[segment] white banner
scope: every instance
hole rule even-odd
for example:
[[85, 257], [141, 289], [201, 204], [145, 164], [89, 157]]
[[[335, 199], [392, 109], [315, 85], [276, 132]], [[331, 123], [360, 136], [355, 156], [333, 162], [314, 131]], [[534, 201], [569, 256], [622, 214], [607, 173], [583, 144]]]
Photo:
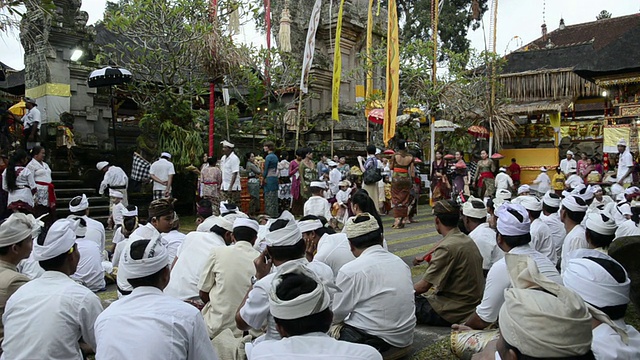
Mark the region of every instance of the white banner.
[[230, 102], [229, 88], [223, 88], [223, 99], [226, 106], [229, 106]]
[[306, 39], [305, 48], [303, 59], [302, 72], [301, 76], [300, 89], [302, 93], [308, 93], [308, 88], [306, 82], [311, 68], [315, 49], [315, 37], [319, 22], [322, 2], [321, 0], [316, 0], [314, 7], [311, 14], [308, 31]]

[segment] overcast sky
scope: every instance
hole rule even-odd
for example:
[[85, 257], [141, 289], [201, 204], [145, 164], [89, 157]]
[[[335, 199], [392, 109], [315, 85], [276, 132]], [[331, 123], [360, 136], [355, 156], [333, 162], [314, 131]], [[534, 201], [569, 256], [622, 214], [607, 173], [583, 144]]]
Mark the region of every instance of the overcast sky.
[[[497, 25], [498, 37], [496, 51], [501, 54], [514, 50], [540, 36], [540, 27], [543, 22], [543, 0], [500, 0], [498, 8], [498, 20]], [[569, 25], [592, 21], [601, 10], [605, 9], [612, 13], [614, 17], [637, 13], [640, 9], [640, 0], [617, 0], [613, 1], [591, 0], [547, 0], [546, 5], [546, 22], [548, 26], [549, 32], [557, 28], [561, 17], [565, 19], [565, 23]], [[4, 33], [0, 39], [0, 61], [16, 69], [24, 68], [23, 59], [24, 54], [16, 33]], [[84, 0], [81, 8], [89, 13], [89, 24], [93, 24], [102, 18], [106, 0]], [[265, 42], [262, 36], [250, 25], [245, 25], [241, 34], [236, 37], [238, 41], [251, 42], [262, 46]], [[470, 30], [468, 36], [471, 41], [472, 47], [482, 51], [485, 47], [484, 38], [481, 28], [475, 31]], [[489, 16], [491, 10], [486, 13], [484, 18], [486, 32], [489, 39]]]

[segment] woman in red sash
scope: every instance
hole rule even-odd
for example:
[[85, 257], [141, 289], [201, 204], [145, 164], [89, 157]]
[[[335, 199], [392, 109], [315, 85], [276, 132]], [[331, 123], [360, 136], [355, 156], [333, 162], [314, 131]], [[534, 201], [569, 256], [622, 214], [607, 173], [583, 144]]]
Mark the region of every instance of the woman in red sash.
[[34, 215], [36, 218], [44, 214], [49, 214], [43, 220], [47, 226], [51, 224], [56, 220], [55, 211], [56, 213], [56, 199], [54, 187], [52, 180], [52, 172], [45, 160], [46, 150], [40, 146], [36, 146], [31, 149], [31, 154], [32, 158], [27, 167], [34, 175], [34, 179], [37, 185], [37, 191], [34, 196]]
[[482, 150], [480, 154], [482, 159], [478, 161], [476, 171], [474, 177], [474, 181], [476, 181], [477, 191], [480, 198], [489, 197], [493, 196], [495, 192], [495, 183], [494, 178], [495, 166], [493, 160], [488, 158], [488, 154], [486, 150]]

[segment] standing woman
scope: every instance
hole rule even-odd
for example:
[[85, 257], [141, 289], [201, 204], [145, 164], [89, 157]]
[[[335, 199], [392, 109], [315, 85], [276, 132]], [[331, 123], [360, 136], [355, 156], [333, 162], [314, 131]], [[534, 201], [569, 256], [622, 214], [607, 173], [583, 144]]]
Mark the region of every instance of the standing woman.
[[[364, 162], [362, 156], [358, 156], [358, 160], [360, 169], [363, 173], [363, 178], [364, 180], [364, 174], [368, 169], [373, 168], [375, 169], [378, 168], [378, 161], [375, 155], [377, 148], [373, 145], [368, 145], [366, 148], [367, 153], [367, 157]], [[378, 182], [370, 184], [365, 184], [363, 180], [362, 185], [362, 189], [366, 190], [370, 197], [374, 202], [379, 209], [379, 187]]]
[[431, 165], [431, 180], [430, 178], [432, 194], [434, 201], [437, 201], [443, 199], [448, 199], [450, 195], [449, 190], [450, 187], [446, 173], [447, 173], [447, 164], [443, 157], [442, 151], [438, 150], [435, 153], [435, 159]]
[[289, 210], [291, 202], [291, 190], [290, 167], [290, 163], [288, 160], [288, 154], [286, 151], [282, 151], [278, 165], [279, 186], [278, 193], [278, 212], [281, 213], [282, 211]]
[[222, 180], [222, 173], [219, 167], [216, 165], [217, 161], [217, 157], [215, 156], [207, 158], [207, 165], [202, 167], [200, 178], [201, 199], [206, 199], [210, 201], [212, 205], [212, 214], [219, 215], [220, 193], [220, 187]]
[[408, 209], [411, 199], [410, 193], [413, 185], [412, 180], [414, 176], [414, 157], [407, 152], [405, 140], [398, 140], [398, 152], [392, 156], [391, 166], [393, 173], [391, 189], [392, 195], [392, 205], [395, 220], [393, 228], [404, 228], [404, 218], [408, 216]]
[[44, 160], [46, 153], [45, 149], [41, 146], [36, 146], [32, 148], [31, 153], [32, 159], [27, 166], [27, 167], [33, 174], [36, 185], [37, 191], [34, 198], [34, 216], [38, 217], [49, 212], [49, 216], [45, 217], [45, 223], [48, 227], [55, 221], [56, 199], [54, 188], [52, 181], [52, 172], [49, 166]]
[[27, 154], [24, 150], [20, 149], [11, 157], [7, 168], [3, 173], [3, 177], [2, 188], [8, 192], [8, 209], [14, 212], [21, 212], [29, 214], [33, 213], [34, 199], [33, 195], [37, 192], [36, 185], [33, 174], [29, 169], [24, 166], [27, 164], [28, 158]]
[[304, 149], [300, 148], [295, 151], [295, 159], [290, 162], [289, 171], [290, 180], [291, 184], [291, 213], [294, 215], [302, 215], [303, 213], [304, 200], [302, 200], [301, 193], [301, 178], [299, 170], [300, 165], [305, 154]]
[[279, 188], [278, 173], [278, 157], [274, 154], [275, 144], [270, 141], [264, 142], [263, 150], [268, 154], [265, 159], [263, 174], [264, 192], [265, 210], [266, 214], [273, 218], [277, 218], [279, 214], [278, 207], [278, 192]]
[[248, 191], [250, 196], [249, 215], [255, 215], [259, 213], [261, 208], [260, 199], [260, 178], [261, 171], [259, 167], [255, 164], [255, 157], [254, 153], [247, 153], [246, 157], [246, 161], [245, 168], [248, 174]]
[[495, 192], [495, 183], [494, 178], [495, 166], [494, 161], [488, 158], [488, 154], [486, 150], [481, 150], [481, 160], [479, 160], [477, 164], [477, 168], [476, 172], [474, 176], [474, 182], [476, 182], [477, 190], [479, 197], [483, 198], [487, 196], [491, 197]]
[[299, 170], [301, 182], [300, 187], [300, 193], [302, 200], [303, 205], [312, 195], [310, 189], [310, 185], [312, 181], [318, 181], [318, 173], [315, 165], [313, 161], [313, 152], [309, 148], [305, 149], [303, 154], [303, 158], [300, 165]]

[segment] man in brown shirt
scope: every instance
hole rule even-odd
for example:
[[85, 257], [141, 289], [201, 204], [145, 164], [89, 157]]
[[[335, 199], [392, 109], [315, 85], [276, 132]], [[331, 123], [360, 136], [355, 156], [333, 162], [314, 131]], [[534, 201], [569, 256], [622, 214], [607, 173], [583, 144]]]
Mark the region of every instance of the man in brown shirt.
[[[477, 247], [471, 238], [461, 232], [457, 227], [460, 214], [459, 206], [455, 202], [448, 200], [441, 200], [434, 205], [435, 224], [437, 230], [443, 237], [426, 256], [416, 260], [415, 264], [426, 260], [429, 264], [426, 272], [421, 280], [414, 284], [417, 323], [438, 326], [449, 326], [454, 323], [464, 320], [473, 313], [482, 298], [484, 285], [484, 278], [482, 268], [482, 257]], [[427, 293], [433, 287], [434, 291]]]
[[17, 272], [16, 265], [23, 259], [28, 258], [32, 249], [32, 229], [36, 221], [32, 215], [27, 215], [20, 213], [13, 213], [5, 222], [0, 225], [0, 344], [4, 336], [4, 326], [1, 321], [2, 316], [4, 312], [6, 303], [10, 296], [21, 286], [30, 280], [26, 275]]

